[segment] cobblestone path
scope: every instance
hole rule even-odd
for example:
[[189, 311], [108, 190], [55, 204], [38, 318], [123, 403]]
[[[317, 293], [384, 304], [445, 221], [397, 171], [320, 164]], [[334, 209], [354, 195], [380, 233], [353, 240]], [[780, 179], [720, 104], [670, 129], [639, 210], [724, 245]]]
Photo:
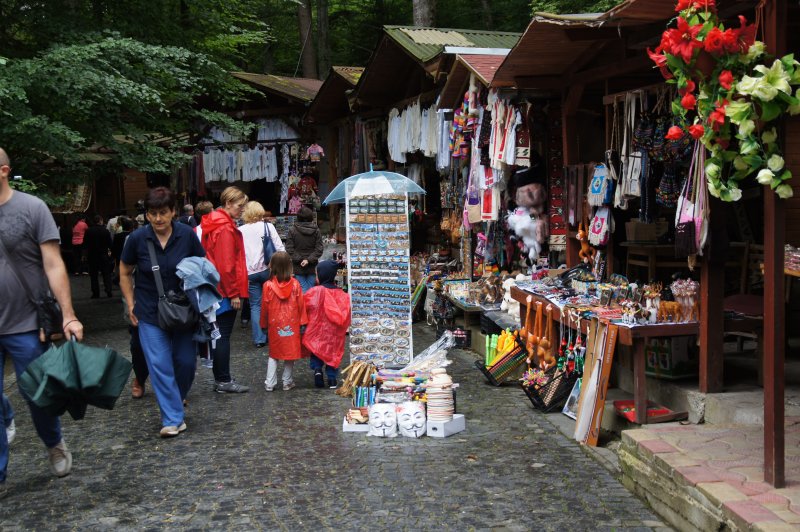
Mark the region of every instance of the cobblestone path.
[[[491, 388], [471, 366], [474, 354], [453, 350], [450, 372], [459, 383], [458, 408], [467, 418], [467, 431], [446, 439], [377, 439], [341, 431], [342, 418], [349, 402], [327, 389], [314, 389], [308, 364], [297, 364], [295, 390], [267, 392], [262, 388], [267, 358], [249, 342], [249, 331], [236, 325], [233, 342], [232, 368], [234, 377], [253, 388], [247, 395], [220, 395], [211, 390], [211, 370], [199, 367], [189, 401], [186, 433], [169, 441], [158, 438], [159, 415], [150, 385], [143, 399], [133, 401], [127, 388], [113, 411], [90, 409], [85, 419], [78, 422], [64, 416], [65, 437], [75, 459], [71, 476], [58, 480], [49, 473], [44, 448], [34, 433], [29, 416], [15, 387], [10, 390], [17, 415], [18, 435], [11, 449], [7, 498], [0, 503], [0, 530], [98, 529], [164, 529], [299, 530], [305, 529], [372, 530], [647, 530], [664, 526], [652, 512], [573, 442], [563, 437], [544, 417], [536, 413], [518, 387]], [[72, 279], [77, 310], [87, 329], [89, 344], [109, 344], [128, 357], [127, 338], [118, 297], [89, 301], [88, 277]], [[430, 329], [421, 323], [415, 330], [417, 351], [432, 342]]]

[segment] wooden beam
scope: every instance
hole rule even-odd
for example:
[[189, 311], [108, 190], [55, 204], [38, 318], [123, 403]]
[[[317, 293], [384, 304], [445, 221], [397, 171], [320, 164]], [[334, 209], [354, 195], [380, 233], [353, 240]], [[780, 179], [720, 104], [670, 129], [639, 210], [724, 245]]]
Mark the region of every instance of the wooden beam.
[[549, 76], [542, 75], [538, 76], [514, 76], [514, 83], [517, 89], [521, 90], [538, 89], [543, 89], [548, 90], [557, 89], [559, 90], [564, 88], [566, 84], [566, 78], [562, 76]]
[[725, 211], [721, 200], [710, 197], [709, 207], [710, 209], [708, 246], [704, 253], [701, 269], [699, 313], [700, 336], [699, 391], [703, 393], [717, 393], [723, 390], [723, 377], [724, 353], [723, 349], [724, 287], [724, 275], [719, 275], [724, 268], [727, 245]]
[[569, 78], [568, 85], [572, 85], [577, 83], [588, 84], [594, 82], [608, 79], [640, 70], [646, 69], [652, 65], [651, 61], [645, 54], [639, 54], [634, 57], [616, 62], [612, 64], [595, 67], [576, 73]]
[[[784, 487], [785, 481], [784, 370], [785, 343], [784, 268], [785, 212], [786, 202], [782, 200], [769, 188], [765, 188], [764, 207], [765, 222], [764, 227], [764, 324], [763, 359], [764, 371], [764, 480], [778, 489]], [[773, 0], [766, 3], [764, 10], [764, 21], [765, 43], [770, 53], [780, 56], [786, 49], [787, 0]]]
[[591, 41], [595, 42], [603, 40], [617, 40], [622, 37], [621, 32], [618, 28], [612, 27], [599, 27], [595, 28], [589, 27], [576, 27], [574, 28], [565, 28], [564, 32], [570, 41]]

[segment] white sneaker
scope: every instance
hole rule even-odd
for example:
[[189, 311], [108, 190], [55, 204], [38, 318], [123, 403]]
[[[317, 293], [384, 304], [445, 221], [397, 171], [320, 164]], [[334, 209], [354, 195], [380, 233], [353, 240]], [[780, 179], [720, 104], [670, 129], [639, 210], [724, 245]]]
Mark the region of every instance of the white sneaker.
[[12, 418], [12, 420], [9, 426], [5, 428], [6, 432], [8, 446], [12, 443], [15, 438], [16, 432], [15, 422]]
[[50, 468], [53, 474], [58, 477], [64, 477], [70, 474], [72, 463], [72, 456], [63, 439], [56, 445], [56, 446], [48, 449], [50, 465]]
[[274, 388], [273, 386], [269, 386], [266, 382], [265, 385], [265, 389], [267, 392], [271, 392], [275, 389]]

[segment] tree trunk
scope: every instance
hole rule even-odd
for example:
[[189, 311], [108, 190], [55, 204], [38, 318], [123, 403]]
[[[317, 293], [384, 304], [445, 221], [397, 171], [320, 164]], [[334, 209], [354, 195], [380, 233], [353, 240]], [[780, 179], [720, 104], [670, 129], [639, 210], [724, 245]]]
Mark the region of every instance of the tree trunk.
[[485, 28], [488, 30], [492, 30], [494, 26], [493, 18], [491, 8], [488, 0], [481, 0], [482, 11], [485, 24]]
[[317, 0], [317, 23], [318, 27], [317, 32], [318, 56], [319, 74], [322, 80], [326, 76], [331, 66], [330, 61], [329, 21], [328, 12], [328, 0]]
[[310, 0], [302, 0], [298, 5], [298, 16], [301, 52], [302, 72], [302, 76], [306, 78], [318, 78], [316, 53], [312, 33], [312, 14]]
[[435, 26], [435, 0], [413, 0], [413, 22], [414, 26], [431, 27]]

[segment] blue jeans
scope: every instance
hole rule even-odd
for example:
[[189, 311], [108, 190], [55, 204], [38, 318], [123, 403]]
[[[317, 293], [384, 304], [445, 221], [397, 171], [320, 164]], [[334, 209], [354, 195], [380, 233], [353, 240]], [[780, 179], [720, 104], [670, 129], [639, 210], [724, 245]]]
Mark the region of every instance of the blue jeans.
[[192, 338], [194, 332], [168, 332], [155, 325], [140, 321], [138, 325], [139, 337], [149, 371], [151, 383], [161, 412], [162, 426], [180, 426], [184, 419], [183, 401], [187, 396], [193, 382], [196, 366], [196, 346]]
[[321, 371], [324, 367], [329, 383], [336, 381], [338, 379], [339, 369], [325, 364], [323, 361], [316, 356], [312, 354], [310, 357], [310, 366], [312, 370], [316, 373], [317, 369]]
[[14, 418], [14, 412], [11, 404], [8, 398], [5, 394], [2, 394], [2, 399], [0, 403], [0, 413], [2, 416], [3, 421], [6, 428], [13, 422]]
[[297, 275], [293, 276], [297, 279], [301, 286], [303, 294], [316, 285], [316, 275], [312, 274], [312, 275]]
[[[18, 380], [29, 364], [37, 358], [45, 351], [46, 345], [39, 342], [38, 332], [30, 332], [6, 335], [0, 335], [0, 389], [3, 389], [3, 374], [1, 370], [4, 365], [6, 354], [11, 357]], [[36, 431], [40, 438], [49, 449], [55, 446], [62, 440], [61, 426], [59, 418], [51, 416], [33, 404], [20, 388], [22, 395], [28, 403]], [[6, 436], [5, 430], [0, 430], [0, 483], [5, 482], [9, 455], [9, 448]]]
[[260, 323], [263, 285], [269, 278], [269, 269], [248, 276], [248, 291], [250, 306], [250, 321], [252, 332], [252, 336], [254, 344], [263, 344], [267, 342], [267, 336], [265, 330], [261, 328]]

